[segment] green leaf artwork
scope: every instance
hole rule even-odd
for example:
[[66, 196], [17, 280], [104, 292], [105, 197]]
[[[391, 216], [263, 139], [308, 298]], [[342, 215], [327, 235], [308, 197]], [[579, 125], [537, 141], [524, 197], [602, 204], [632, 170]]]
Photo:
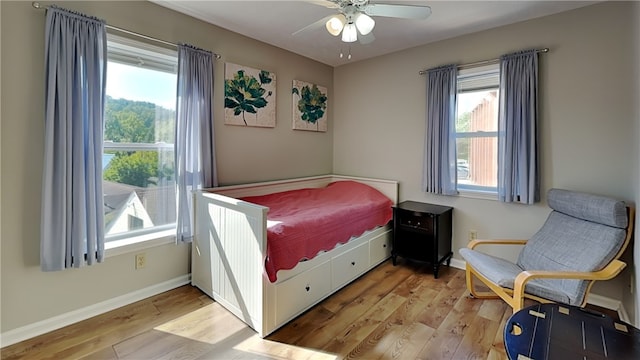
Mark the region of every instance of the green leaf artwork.
[[276, 116], [275, 115], [275, 92], [276, 78], [275, 74], [268, 71], [255, 69], [230, 63], [226, 63], [225, 70], [225, 124], [247, 126], [270, 127], [275, 127]]
[[324, 87], [298, 80], [294, 80], [292, 89], [293, 101], [293, 129], [298, 130], [305, 130], [327, 132], [327, 120], [326, 116], [327, 108], [327, 91]]

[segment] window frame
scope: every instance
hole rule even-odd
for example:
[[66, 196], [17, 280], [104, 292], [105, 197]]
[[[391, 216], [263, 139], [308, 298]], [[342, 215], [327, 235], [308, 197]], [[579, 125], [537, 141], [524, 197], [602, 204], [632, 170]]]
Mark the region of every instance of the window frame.
[[[153, 45], [140, 41], [108, 33], [107, 38], [107, 62], [113, 62], [125, 65], [145, 68], [151, 70], [177, 74], [178, 54], [177, 49], [170, 49]], [[169, 224], [160, 225], [145, 229], [139, 229], [105, 236], [105, 257], [115, 256], [167, 244], [176, 243], [176, 222]], [[110, 141], [103, 141], [103, 148], [112, 150], [125, 149], [131, 151], [151, 151], [171, 147], [175, 152], [175, 145], [163, 142], [149, 143], [117, 143]]]
[[[457, 97], [464, 93], [488, 90], [496, 90], [499, 95], [500, 81], [500, 67], [498, 62], [483, 65], [460, 69], [457, 78]], [[497, 187], [468, 184], [462, 184], [457, 181], [456, 184], [458, 193], [462, 196], [476, 198], [497, 200], [498, 191]], [[498, 130], [494, 131], [470, 131], [458, 132], [455, 125], [453, 128], [453, 136], [456, 143], [456, 151], [459, 139], [494, 138], [497, 140], [499, 135]], [[456, 124], [457, 126], [459, 102], [456, 108]], [[455, 166], [457, 179], [458, 168], [456, 155], [456, 162]], [[499, 167], [498, 159], [496, 158], [497, 167]], [[497, 180], [497, 172], [495, 175]]]

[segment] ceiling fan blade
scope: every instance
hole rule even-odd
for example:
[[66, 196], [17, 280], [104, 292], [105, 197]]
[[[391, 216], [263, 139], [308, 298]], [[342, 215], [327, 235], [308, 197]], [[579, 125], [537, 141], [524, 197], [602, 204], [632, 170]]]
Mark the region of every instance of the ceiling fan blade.
[[358, 37], [360, 44], [366, 45], [373, 42], [375, 39], [375, 37], [372, 32], [371, 32], [366, 35], [363, 35], [359, 34]]
[[324, 7], [331, 9], [335, 9], [340, 8], [340, 5], [339, 5], [337, 0], [304, 0], [307, 2], [316, 5]]
[[369, 4], [361, 8], [362, 11], [368, 15], [373, 16], [377, 16], [412, 19], [425, 19], [431, 15], [431, 8], [428, 6], [408, 5], [390, 4]]
[[296, 31], [292, 34], [294, 36], [306, 31], [315, 30], [325, 26], [326, 22], [332, 17], [336, 15], [329, 15], [308, 25]]

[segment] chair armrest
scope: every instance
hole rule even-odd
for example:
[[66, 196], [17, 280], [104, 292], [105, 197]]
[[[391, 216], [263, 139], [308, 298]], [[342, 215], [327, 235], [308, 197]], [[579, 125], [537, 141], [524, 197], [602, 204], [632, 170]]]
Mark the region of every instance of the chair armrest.
[[476, 239], [468, 242], [467, 248], [472, 249], [479, 245], [497, 244], [504, 245], [524, 245], [529, 240], [517, 239]]
[[525, 286], [528, 281], [538, 278], [555, 279], [570, 279], [593, 280], [608, 280], [613, 278], [619, 274], [626, 266], [626, 263], [619, 260], [614, 260], [601, 270], [592, 272], [552, 271], [531, 270], [522, 272], [515, 277], [513, 293], [514, 298], [523, 298]]

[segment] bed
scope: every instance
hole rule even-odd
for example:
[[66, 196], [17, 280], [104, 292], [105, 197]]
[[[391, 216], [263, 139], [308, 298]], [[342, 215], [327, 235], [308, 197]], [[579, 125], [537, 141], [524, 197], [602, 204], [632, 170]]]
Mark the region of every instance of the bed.
[[267, 246], [267, 214], [270, 208], [249, 201], [273, 194], [301, 189], [325, 189], [329, 184], [343, 182], [355, 182], [368, 185], [386, 196], [392, 205], [397, 203], [397, 181], [331, 175], [221, 187], [195, 192], [195, 235], [192, 250], [192, 283], [251, 327], [263, 338], [391, 256], [391, 226], [387, 224], [374, 228], [309, 258], [269, 271], [268, 260], [273, 257], [272, 251], [273, 245]]

